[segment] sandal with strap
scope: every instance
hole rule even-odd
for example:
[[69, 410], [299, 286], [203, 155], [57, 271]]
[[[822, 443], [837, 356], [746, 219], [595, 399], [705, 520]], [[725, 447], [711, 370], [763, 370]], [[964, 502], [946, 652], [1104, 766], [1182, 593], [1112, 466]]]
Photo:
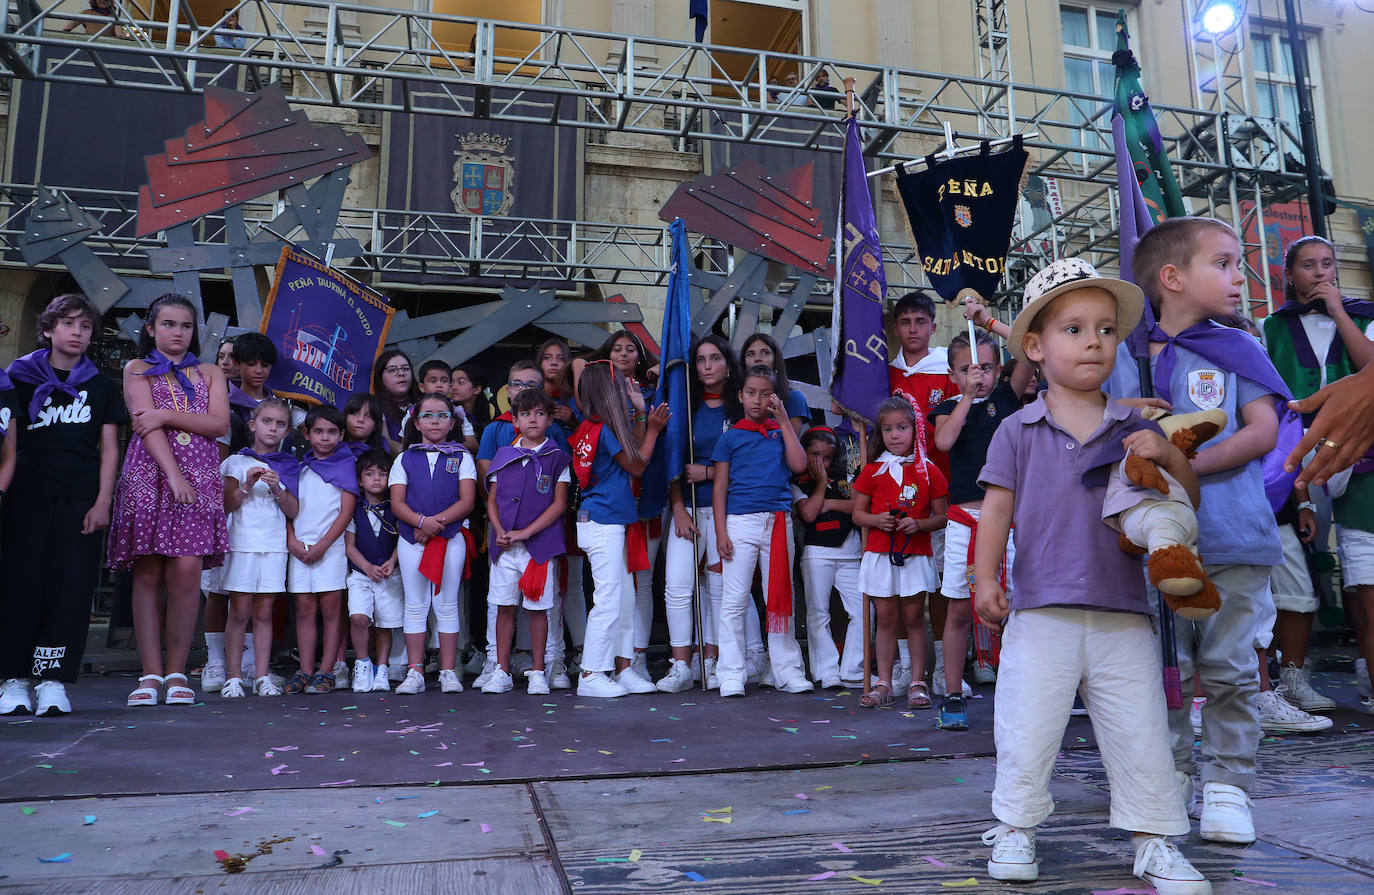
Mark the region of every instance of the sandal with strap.
[[[165, 676], [164, 680], [167, 684], [165, 702], [169, 705], [190, 705], [196, 702], [196, 694], [188, 685], [188, 677], [183, 673], [173, 673]], [[174, 678], [179, 678], [182, 683], [178, 684], [171, 683]]]
[[859, 701], [860, 706], [872, 708], [882, 707], [890, 705], [894, 700], [889, 683], [880, 680], [869, 693], [862, 696]]
[[161, 675], [143, 674], [137, 679], [140, 686], [145, 681], [154, 681], [156, 686], [141, 686], [131, 692], [127, 699], [127, 707], [136, 707], [157, 705], [160, 697], [160, 688], [165, 679]]
[[932, 708], [932, 702], [927, 685], [920, 680], [912, 684], [908, 691], [908, 709], [915, 710], [924, 710]]

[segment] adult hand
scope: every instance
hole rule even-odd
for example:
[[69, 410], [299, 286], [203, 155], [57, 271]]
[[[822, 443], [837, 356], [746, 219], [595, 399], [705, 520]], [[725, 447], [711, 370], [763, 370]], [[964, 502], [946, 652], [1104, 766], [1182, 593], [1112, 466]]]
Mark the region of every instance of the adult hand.
[[919, 520], [913, 517], [902, 517], [896, 521], [895, 531], [909, 535], [919, 532]]
[[1312, 461], [1300, 471], [1294, 487], [1304, 487], [1310, 484], [1322, 485], [1334, 474], [1351, 466], [1365, 454], [1374, 442], [1374, 364], [1358, 372], [1330, 384], [1304, 400], [1290, 402], [1290, 408], [1304, 414], [1316, 411], [1316, 416], [1307, 432], [1285, 461], [1284, 468], [1289, 472], [1299, 469], [1306, 454], [1315, 447], [1316, 453]]

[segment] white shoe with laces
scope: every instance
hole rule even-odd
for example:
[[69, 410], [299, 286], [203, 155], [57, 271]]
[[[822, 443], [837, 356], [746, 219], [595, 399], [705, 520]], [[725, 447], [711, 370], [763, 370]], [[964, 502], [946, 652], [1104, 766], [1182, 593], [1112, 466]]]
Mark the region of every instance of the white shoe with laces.
[[656, 686], [649, 680], [638, 673], [632, 665], [616, 674], [616, 681], [631, 694], [644, 694], [658, 692]]
[[498, 667], [494, 660], [488, 659], [483, 666], [482, 671], [472, 683], [473, 688], [488, 692], [484, 688], [494, 672]]
[[1281, 687], [1274, 690], [1259, 692], [1256, 697], [1256, 704], [1259, 721], [1262, 730], [1269, 733], [1315, 733], [1332, 727], [1333, 723], [1331, 718], [1311, 714], [1293, 705], [1284, 697]]
[[7, 679], [0, 691], [0, 715], [28, 714], [33, 712], [33, 704], [29, 689], [28, 681], [23, 679]]
[[[931, 685], [931, 693], [936, 696], [948, 696], [945, 676], [945, 665], [937, 664], [932, 672]], [[972, 687], [961, 678], [961, 686], [962, 694], [966, 699], [971, 698], [973, 694]], [[906, 692], [904, 691], [894, 690], [894, 692]]]
[[766, 654], [754, 653], [746, 653], [744, 667], [746, 684], [761, 684], [763, 674], [769, 667]]
[[441, 692], [450, 694], [463, 692], [463, 686], [460, 677], [455, 669], [444, 669], [439, 671], [438, 676]]
[[532, 669], [524, 674], [527, 680], [527, 693], [534, 695], [549, 695], [550, 689], [545, 671], [541, 670]]
[[245, 698], [246, 694], [244, 688], [242, 679], [237, 677], [227, 679], [218, 693], [222, 698], [229, 699], [240, 699]]
[[1024, 882], [1035, 881], [1038, 877], [1038, 867], [1035, 854], [1035, 828], [1019, 829], [1004, 824], [1000, 824], [982, 834], [983, 844], [992, 846], [992, 853], [987, 864], [989, 876], [995, 880]]
[[572, 688], [572, 684], [565, 661], [560, 659], [551, 664], [546, 675], [549, 689], [567, 690]]
[[909, 691], [913, 678], [913, 672], [910, 664], [902, 664], [899, 662], [894, 668], [892, 678], [892, 692], [904, 694]]
[[628, 694], [628, 690], [604, 672], [597, 672], [580, 676], [576, 693], [580, 697], [613, 698], [620, 697]]
[[1280, 678], [1283, 690], [1283, 699], [1305, 712], [1329, 711], [1335, 708], [1336, 704], [1334, 700], [1316, 691], [1312, 686], [1306, 669], [1290, 663], [1282, 667]]
[[224, 665], [205, 665], [201, 676], [202, 688], [203, 692], [219, 692], [227, 680], [227, 670]]
[[335, 662], [332, 671], [335, 677], [335, 688], [342, 689], [350, 687], [351, 680], [348, 667], [345, 661], [341, 659]]
[[1247, 793], [1236, 786], [1214, 782], [1204, 784], [1199, 832], [1202, 838], [1209, 841], [1233, 844], [1252, 844], [1256, 837], [1251, 811], [1251, 801]]
[[388, 666], [382, 665], [375, 668], [369, 692], [391, 692], [391, 683], [388, 671]]
[[513, 676], [500, 666], [496, 666], [480, 689], [483, 694], [502, 694], [514, 690]]
[[1175, 770], [1177, 788], [1186, 813], [1190, 816], [1194, 815], [1195, 788], [1190, 774]]
[[[373, 678], [372, 663], [366, 659], [357, 659], [354, 663], [351, 679], [351, 686], [354, 693], [370, 692], [373, 684]], [[336, 685], [338, 679], [336, 674]]]
[[403, 695], [413, 695], [424, 691], [426, 687], [424, 676], [418, 669], [412, 667], [408, 669], [405, 679], [396, 687], [396, 693]]
[[51, 680], [42, 680], [35, 686], [36, 705], [35, 714], [40, 717], [45, 716], [63, 715], [71, 713], [71, 707], [63, 683]]
[[648, 680], [652, 680], [647, 668], [647, 653], [643, 652], [635, 651], [631, 661], [631, 667], [638, 676]]
[[668, 671], [656, 684], [658, 691], [666, 693], [678, 693], [691, 688], [693, 684], [693, 677], [690, 666], [685, 661], [673, 659], [670, 663]]
[[1212, 895], [1212, 886], [1166, 838], [1158, 836], [1133, 836], [1133, 844], [1135, 856], [1132, 873], [1152, 886], [1159, 895]]

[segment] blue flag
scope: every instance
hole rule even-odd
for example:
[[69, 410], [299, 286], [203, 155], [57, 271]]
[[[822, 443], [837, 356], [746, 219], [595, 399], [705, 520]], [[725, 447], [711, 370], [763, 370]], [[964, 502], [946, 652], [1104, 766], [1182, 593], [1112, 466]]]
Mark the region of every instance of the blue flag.
[[857, 414], [870, 423], [875, 422], [877, 409], [889, 393], [887, 342], [882, 313], [886, 286], [879, 238], [861, 150], [858, 123], [852, 115], [848, 120], [839, 219], [836, 231], [837, 270], [831, 329], [833, 366], [830, 390], [834, 399], [846, 412]]
[[[1119, 265], [1121, 279], [1133, 283], [1132, 262], [1134, 247], [1138, 240], [1153, 227], [1154, 217], [1145, 199], [1136, 175], [1126, 138], [1123, 117], [1118, 113], [1113, 116], [1112, 123], [1120, 208]], [[1144, 304], [1142, 318], [1136, 327], [1125, 339], [1135, 358], [1148, 358], [1148, 335], [1156, 322], [1149, 301]]]
[[660, 374], [653, 404], [667, 403], [672, 415], [660, 436], [641, 480], [640, 518], [651, 518], [660, 514], [668, 504], [669, 483], [681, 475], [688, 460], [689, 438], [688, 366], [692, 340], [690, 298], [690, 280], [691, 264], [684, 223], [679, 217], [669, 226], [673, 263], [669, 281], [660, 342]]
[[707, 32], [709, 11], [708, 0], [690, 0], [689, 9], [689, 16], [694, 20], [696, 41], [700, 43]]

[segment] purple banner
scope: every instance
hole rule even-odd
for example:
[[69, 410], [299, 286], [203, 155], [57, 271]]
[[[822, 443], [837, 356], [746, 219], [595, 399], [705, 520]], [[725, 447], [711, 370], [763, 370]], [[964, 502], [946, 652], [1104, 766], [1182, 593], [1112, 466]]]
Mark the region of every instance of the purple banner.
[[879, 405], [888, 395], [888, 362], [882, 305], [886, 288], [879, 237], [862, 155], [857, 120], [849, 118], [844, 155], [844, 175], [840, 198], [840, 215], [836, 232], [837, 294], [832, 313], [832, 351], [834, 362], [830, 393], [841, 407], [874, 424]]
[[370, 390], [372, 369], [385, 344], [394, 311], [382, 297], [308, 255], [284, 248], [263, 315], [262, 330], [278, 348], [279, 356], [267, 382], [278, 396], [314, 403], [326, 403], [342, 409], [351, 393]]

